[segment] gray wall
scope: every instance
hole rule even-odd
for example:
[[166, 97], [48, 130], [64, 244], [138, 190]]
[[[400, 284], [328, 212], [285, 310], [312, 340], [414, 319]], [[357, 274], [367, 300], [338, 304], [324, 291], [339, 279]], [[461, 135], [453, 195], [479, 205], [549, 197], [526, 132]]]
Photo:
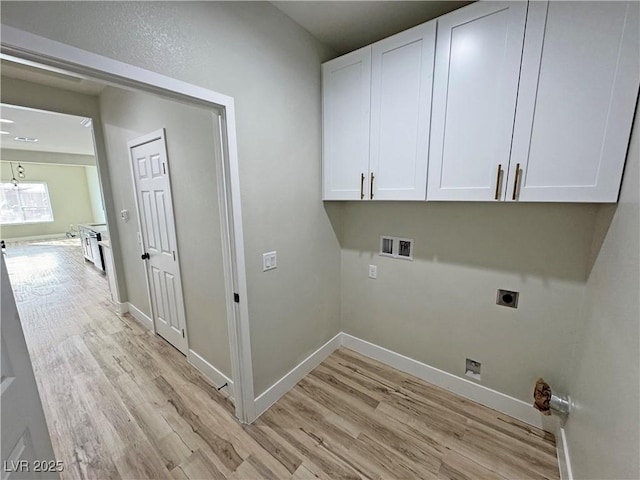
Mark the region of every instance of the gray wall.
[[[259, 394], [340, 330], [340, 246], [321, 201], [321, 108], [320, 63], [332, 56], [330, 51], [284, 14], [267, 2], [2, 2], [2, 23], [44, 36], [229, 95], [235, 99], [250, 317], [255, 393]], [[278, 250], [278, 270], [262, 273], [262, 252]]]
[[164, 99], [148, 94], [107, 87], [100, 95], [101, 119], [112, 180], [115, 211], [126, 209], [131, 213], [129, 222], [119, 222], [119, 232], [129, 301], [146, 314], [151, 316], [145, 273], [145, 264], [140, 259], [141, 248], [137, 239], [139, 228], [127, 142], [165, 127], [175, 219], [190, 348], [226, 375], [231, 376], [230, 358], [225, 299], [225, 291], [215, 159], [214, 132], [218, 131], [217, 117], [213, 111]]
[[105, 223], [106, 220], [105, 215], [102, 197], [102, 192], [96, 166], [85, 166], [85, 174], [89, 192], [91, 207], [93, 214], [93, 223]]
[[[348, 202], [344, 208], [342, 222], [342, 319], [344, 331], [459, 376], [464, 376], [466, 357], [482, 362], [482, 384], [530, 403], [534, 382], [540, 376], [560, 390], [568, 386], [567, 369], [582, 302], [597, 207], [592, 205], [571, 205], [464, 203]], [[414, 261], [379, 257], [379, 238], [382, 234], [415, 239]], [[520, 291], [519, 307], [512, 309], [495, 305], [498, 288]], [[368, 264], [378, 265], [377, 280], [368, 279]]]
[[602, 206], [598, 216], [597, 233], [594, 244], [595, 261], [587, 282], [584, 313], [579, 330], [577, 346], [568, 390], [575, 400], [575, 408], [565, 426], [575, 479], [640, 479], [639, 453], [640, 449], [640, 219], [640, 115], [637, 108], [635, 122], [618, 206]]

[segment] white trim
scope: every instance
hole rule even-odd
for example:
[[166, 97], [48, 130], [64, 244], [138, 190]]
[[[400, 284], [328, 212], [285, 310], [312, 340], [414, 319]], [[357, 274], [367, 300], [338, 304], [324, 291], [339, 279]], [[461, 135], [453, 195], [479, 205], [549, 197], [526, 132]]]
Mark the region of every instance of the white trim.
[[463, 397], [503, 413], [540, 429], [544, 429], [541, 415], [528, 403], [428, 365], [342, 332], [342, 345], [345, 347], [409, 374], [413, 375], [427, 382], [450, 391]]
[[188, 361], [192, 365], [214, 384], [218, 388], [222, 387], [226, 382], [229, 386], [220, 391], [227, 394], [233, 399], [233, 381], [216, 368], [193, 350], [189, 349], [187, 357]]
[[235, 278], [226, 280], [234, 285], [234, 290], [225, 292], [227, 296], [238, 293], [241, 299], [232, 316], [228, 316], [230, 338], [236, 338], [230, 344], [231, 360], [237, 396], [236, 403], [236, 415], [242, 423], [250, 423], [255, 419], [253, 385], [252, 362], [249, 333], [249, 311], [248, 307], [241, 205], [241, 199], [234, 98], [106, 57], [2, 24], [1, 33], [2, 56], [13, 56], [14, 61], [33, 62], [51, 69], [58, 69], [78, 75], [99, 79], [113, 85], [141, 90], [184, 100], [189, 99], [215, 106], [223, 111], [224, 129], [226, 145], [225, 158], [228, 164], [228, 196], [231, 200], [229, 223], [233, 228], [231, 235], [234, 250], [222, 252], [231, 258], [231, 263], [235, 263]]
[[227, 283], [235, 290], [227, 293], [227, 305], [233, 301], [234, 292], [239, 294], [240, 299], [233, 311], [234, 315], [228, 317], [228, 326], [230, 333], [230, 339], [236, 339], [230, 342], [230, 349], [236, 397], [236, 415], [242, 423], [252, 423], [257, 417], [255, 409], [251, 343], [250, 338], [250, 328], [243, 231], [240, 186], [240, 178], [236, 134], [235, 108], [233, 98], [229, 98], [225, 108], [225, 114], [222, 118], [223, 122], [223, 130], [226, 134], [225, 155], [227, 159], [226, 165], [228, 169], [228, 195], [230, 202], [227, 220], [233, 229], [229, 231], [232, 249], [225, 251], [231, 261], [235, 278], [226, 278]]
[[123, 302], [125, 303], [113, 301], [119, 314], [123, 315], [124, 314], [129, 312], [129, 306], [128, 302]]
[[558, 427], [555, 432], [556, 442], [556, 448], [561, 480], [573, 480], [573, 475], [565, 430], [558, 421]]
[[[59, 233], [55, 234], [50, 234], [33, 236], [6, 238], [2, 239], [7, 243], [17, 242], [34, 241], [41, 240], [54, 239], [67, 238], [65, 233]], [[6, 227], [10, 227], [12, 225], [7, 225], [0, 227], [0, 231], [1, 230]], [[27, 223], [23, 225], [28, 225]]]
[[[234, 225], [234, 218], [242, 218], [239, 201], [233, 201], [233, 191], [239, 192], [239, 174], [237, 170], [237, 162], [224, 162], [225, 158], [238, 157], [230, 146], [235, 144], [235, 130], [227, 127], [224, 115], [217, 113], [218, 131], [213, 135], [218, 147], [214, 149], [216, 156], [216, 172], [222, 248], [229, 255], [223, 255], [223, 271], [225, 282], [225, 299], [227, 318], [229, 343], [232, 347], [230, 353], [232, 357], [232, 375], [237, 384], [244, 384], [244, 395], [239, 395], [235, 390], [233, 396], [237, 406], [242, 401], [240, 408], [244, 415], [238, 417], [242, 422], [251, 423], [257, 418], [255, 411], [251, 349], [249, 338], [248, 309], [248, 302], [245, 295], [241, 295], [240, 302], [236, 303], [234, 297], [235, 293], [243, 291], [242, 285], [246, 285], [244, 259], [244, 253], [238, 255], [237, 235], [243, 236], [241, 223]], [[234, 164], [236, 168], [235, 174], [231, 174]]]
[[154, 332], [154, 327], [152, 319], [147, 315], [130, 302], [125, 303], [128, 307], [128, 313], [129, 313], [144, 326], [150, 330]]
[[305, 359], [268, 389], [255, 399], [255, 408], [258, 416], [265, 412], [269, 408], [300, 381], [319, 365], [330, 355], [342, 345], [342, 333], [339, 333]]

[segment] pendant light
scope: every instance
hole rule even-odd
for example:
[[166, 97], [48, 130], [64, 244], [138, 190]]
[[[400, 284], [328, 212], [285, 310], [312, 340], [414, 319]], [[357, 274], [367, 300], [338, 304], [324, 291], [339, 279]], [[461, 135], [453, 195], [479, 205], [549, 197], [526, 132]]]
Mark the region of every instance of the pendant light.
[[18, 181], [15, 177], [13, 166], [12, 162], [10, 162], [11, 169], [12, 175], [11, 183], [12, 182], [15, 188], [16, 187], [18, 186]]

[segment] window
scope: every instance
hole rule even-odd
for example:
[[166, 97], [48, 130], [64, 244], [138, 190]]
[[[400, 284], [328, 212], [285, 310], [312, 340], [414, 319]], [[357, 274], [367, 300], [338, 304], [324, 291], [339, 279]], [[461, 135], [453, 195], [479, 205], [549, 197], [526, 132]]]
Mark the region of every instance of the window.
[[46, 183], [28, 182], [30, 183], [20, 183], [17, 187], [10, 183], [0, 183], [0, 225], [32, 223], [51, 222], [54, 220], [48, 191]]

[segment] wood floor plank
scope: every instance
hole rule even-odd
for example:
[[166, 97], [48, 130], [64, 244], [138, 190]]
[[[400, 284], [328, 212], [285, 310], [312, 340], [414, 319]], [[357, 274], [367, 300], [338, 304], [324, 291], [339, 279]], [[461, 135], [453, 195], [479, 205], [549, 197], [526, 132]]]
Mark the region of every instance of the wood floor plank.
[[319, 474], [314, 473], [306, 464], [302, 464], [295, 472], [291, 479], [294, 480], [313, 480], [321, 478]]
[[338, 443], [334, 445], [328, 437], [322, 439], [312, 431], [306, 430], [289, 417], [288, 412], [279, 405], [275, 404], [266, 412], [262, 416], [258, 421], [267, 425], [279, 436], [296, 450], [299, 454], [324, 471], [332, 478], [347, 479], [361, 479], [358, 469], [336, 454]]
[[172, 430], [170, 433], [158, 440], [154, 440], [153, 444], [157, 447], [158, 452], [164, 463], [166, 468], [170, 471], [184, 462], [193, 452], [184, 442], [180, 436]]
[[200, 418], [200, 416], [189, 408], [180, 394], [174, 390], [162, 376], [158, 376], [154, 382], [167, 397], [170, 404], [175, 408], [177, 413], [189, 424], [194, 432], [199, 435], [229, 470], [234, 471], [243, 461], [233, 444], [227, 440], [206, 427]]
[[438, 479], [442, 480], [559, 478], [554, 436], [349, 350], [340, 348], [251, 425], [240, 425], [233, 415], [233, 401], [187, 362], [183, 355], [128, 314], [120, 316], [110, 299], [105, 276], [83, 260], [78, 239], [8, 244], [7, 263], [56, 457], [65, 464], [61, 479], [233, 479], [240, 480], [269, 479]]
[[438, 473], [438, 480], [471, 480], [481, 478], [484, 480], [505, 480], [505, 478], [462, 455], [454, 451], [450, 451], [443, 457], [441, 467]]
[[302, 463], [302, 460], [294, 448], [274, 433], [271, 433], [269, 428], [264, 425], [262, 421], [258, 421], [251, 425], [246, 425], [243, 427], [244, 431], [260, 445], [264, 449], [268, 452], [291, 473], [294, 473]]
[[[364, 433], [359, 436], [358, 441], [349, 450], [360, 451], [362, 456], [366, 456], [371, 464], [376, 465], [378, 470], [382, 472], [387, 472], [382, 474], [382, 478], [408, 478], [435, 479], [436, 475], [432, 472], [433, 466], [431, 462], [424, 464], [411, 460], [405, 455], [400, 454], [392, 448], [389, 448], [382, 439], [375, 439], [369, 435]], [[441, 462], [437, 461], [437, 469], [439, 470]]]
[[509, 437], [470, 420], [463, 439], [457, 441], [450, 447], [454, 450], [486, 468], [494, 471], [507, 478], [557, 478], [558, 472], [557, 462], [555, 458], [521, 442], [513, 442]]
[[189, 480], [202, 480], [206, 479], [217, 480], [226, 480], [226, 477], [211, 460], [211, 459], [200, 450], [197, 450], [179, 467]]

